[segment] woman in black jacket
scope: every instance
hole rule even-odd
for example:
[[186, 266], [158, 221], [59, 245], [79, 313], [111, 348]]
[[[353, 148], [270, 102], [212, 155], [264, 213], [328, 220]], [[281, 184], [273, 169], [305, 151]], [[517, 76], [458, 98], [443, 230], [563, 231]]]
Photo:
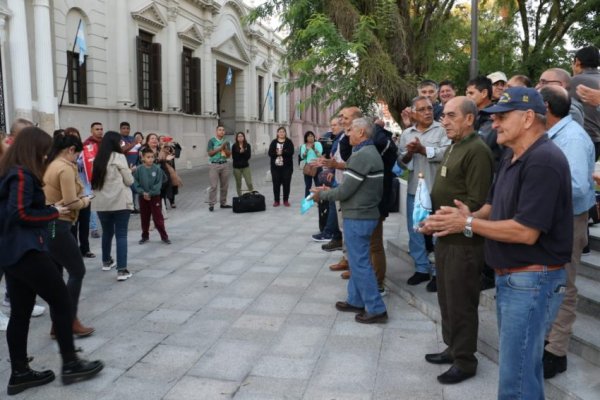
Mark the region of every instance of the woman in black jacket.
[[7, 389], [9, 395], [17, 394], [29, 388], [46, 384], [54, 380], [55, 376], [52, 370], [40, 371], [32, 370], [29, 366], [27, 352], [27, 341], [30, 319], [36, 295], [41, 296], [50, 306], [56, 336], [63, 362], [62, 371], [62, 382], [66, 384], [90, 378], [102, 370], [104, 364], [100, 361], [89, 362], [78, 358], [75, 351], [72, 326], [73, 316], [69, 294], [61, 275], [49, 254], [47, 244], [48, 235], [52, 236], [56, 233], [48, 230], [48, 224], [69, 211], [67, 207], [59, 205], [46, 206], [42, 180], [46, 166], [45, 159], [53, 141], [47, 133], [35, 126], [23, 129], [0, 161], [0, 239], [0, 266], [4, 271], [11, 302], [11, 313], [6, 335], [12, 370]]
[[252, 180], [251, 170], [249, 166], [249, 161], [251, 157], [251, 146], [247, 141], [244, 133], [239, 131], [236, 135], [236, 139], [234, 144], [232, 147], [233, 172], [236, 182], [236, 188], [238, 197], [242, 195], [242, 176], [246, 182], [246, 185], [249, 191], [254, 191]]
[[280, 188], [283, 184], [283, 202], [286, 207], [290, 207], [289, 199], [290, 187], [293, 170], [293, 162], [294, 146], [291, 140], [287, 137], [287, 133], [285, 127], [278, 127], [276, 138], [271, 142], [268, 153], [271, 159], [271, 173], [273, 185], [274, 199], [273, 207], [278, 207], [280, 204]]

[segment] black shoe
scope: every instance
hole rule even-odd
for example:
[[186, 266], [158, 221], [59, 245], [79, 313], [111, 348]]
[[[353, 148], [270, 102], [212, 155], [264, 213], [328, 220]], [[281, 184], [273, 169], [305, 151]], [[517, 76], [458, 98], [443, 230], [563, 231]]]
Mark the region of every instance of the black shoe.
[[459, 368], [457, 366], [453, 365], [450, 369], [445, 372], [437, 377], [438, 381], [443, 384], [454, 384], [458, 383], [475, 376], [475, 373], [468, 373], [463, 371]]
[[433, 276], [430, 281], [426, 286], [426, 290], [433, 293], [437, 292], [437, 285], [436, 278], [437, 277]]
[[142, 238], [138, 243], [141, 245], [142, 245], [149, 241], [150, 240], [146, 238]]
[[408, 286], [409, 285], [417, 285], [423, 282], [431, 280], [430, 279], [430, 274], [426, 273], [415, 272], [407, 281]]
[[163, 239], [162, 242], [168, 245], [170, 245], [172, 242], [171, 243], [170, 239]]
[[383, 323], [387, 322], [388, 318], [388, 315], [386, 310], [385, 312], [378, 314], [371, 314], [367, 312], [360, 313], [355, 316], [355, 321], [361, 323], [367, 324], [378, 323]]
[[210, 205], [212, 206], [209, 206], [209, 210], [210, 212], [214, 211], [214, 206]]
[[227, 209], [232, 208], [232, 206], [228, 204], [222, 204], [221, 203], [220, 208]]
[[132, 214], [139, 214], [140, 212], [137, 208], [134, 208], [133, 212], [132, 210]]
[[544, 350], [543, 363], [544, 379], [549, 379], [553, 377], [558, 373], [561, 373], [567, 370], [567, 356], [557, 356], [550, 352]]
[[28, 368], [21, 372], [14, 372], [11, 374], [7, 388], [7, 395], [15, 395], [29, 388], [43, 385], [53, 381], [55, 378], [54, 372], [50, 370], [38, 371], [33, 370], [27, 367]]
[[88, 361], [80, 359], [63, 364], [62, 371], [62, 381], [64, 385], [66, 385], [80, 381], [86, 380], [92, 378], [102, 370], [104, 366], [103, 362], [98, 360], [94, 361]]
[[346, 302], [338, 301], [340, 302], [336, 302], [335, 306], [338, 311], [345, 312], [349, 312], [362, 313], [365, 311], [364, 307], [357, 307], [350, 304]]
[[332, 239], [331, 241], [321, 246], [323, 250], [329, 252], [343, 249], [343, 241], [338, 239]]
[[493, 288], [495, 288], [495, 279], [493, 278], [488, 277], [482, 274], [480, 283], [481, 287], [481, 291]]
[[440, 353], [434, 353], [426, 354], [425, 356], [425, 360], [430, 363], [435, 364], [452, 364], [453, 360], [450, 356], [445, 350], [444, 352]]

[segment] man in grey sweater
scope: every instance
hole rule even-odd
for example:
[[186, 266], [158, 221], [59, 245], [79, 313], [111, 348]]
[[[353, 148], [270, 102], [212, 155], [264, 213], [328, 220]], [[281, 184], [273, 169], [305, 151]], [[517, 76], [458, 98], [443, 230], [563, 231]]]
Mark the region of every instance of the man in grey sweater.
[[386, 322], [388, 318], [386, 307], [378, 290], [377, 283], [370, 258], [370, 239], [380, 217], [378, 205], [382, 198], [383, 186], [383, 162], [371, 139], [373, 133], [372, 124], [362, 117], [354, 120], [346, 133], [353, 148], [353, 152], [346, 165], [343, 183], [335, 189], [320, 187], [312, 189], [315, 200], [340, 201], [342, 210], [345, 237], [351, 274], [347, 289], [348, 293], [347, 300], [336, 302], [336, 308], [340, 311], [357, 313], [355, 320], [361, 323], [375, 323]]

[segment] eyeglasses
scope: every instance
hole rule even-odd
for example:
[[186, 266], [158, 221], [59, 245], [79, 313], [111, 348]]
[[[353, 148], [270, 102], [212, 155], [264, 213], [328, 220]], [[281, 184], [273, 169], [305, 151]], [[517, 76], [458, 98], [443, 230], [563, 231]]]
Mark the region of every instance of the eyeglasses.
[[420, 113], [424, 113], [428, 111], [433, 111], [433, 107], [431, 106], [427, 106], [429, 107], [424, 107], [415, 109], [416, 112]]
[[553, 83], [562, 84], [562, 82], [558, 80], [550, 80], [540, 79], [538, 83], [540, 85], [547, 85]]

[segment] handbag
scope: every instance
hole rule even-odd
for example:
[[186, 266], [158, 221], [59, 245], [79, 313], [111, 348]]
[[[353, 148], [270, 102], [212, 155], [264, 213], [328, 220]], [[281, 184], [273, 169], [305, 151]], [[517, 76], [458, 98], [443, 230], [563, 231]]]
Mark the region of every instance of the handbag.
[[304, 175], [312, 177], [316, 176], [318, 169], [318, 167], [309, 163], [306, 163], [303, 168], [303, 171]]
[[184, 185], [181, 179], [177, 174], [175, 169], [174, 169], [168, 162], [164, 164], [166, 167], [167, 171], [168, 171], [172, 186], [176, 187], [180, 187]]

